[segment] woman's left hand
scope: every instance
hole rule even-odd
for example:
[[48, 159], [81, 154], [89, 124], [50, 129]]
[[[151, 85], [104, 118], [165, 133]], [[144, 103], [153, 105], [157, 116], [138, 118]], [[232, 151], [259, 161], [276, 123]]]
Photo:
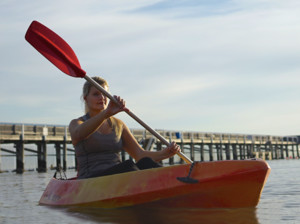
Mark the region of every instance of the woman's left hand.
[[167, 158], [174, 156], [175, 154], [181, 151], [180, 147], [174, 142], [171, 142], [169, 146], [163, 150], [166, 152], [167, 156]]

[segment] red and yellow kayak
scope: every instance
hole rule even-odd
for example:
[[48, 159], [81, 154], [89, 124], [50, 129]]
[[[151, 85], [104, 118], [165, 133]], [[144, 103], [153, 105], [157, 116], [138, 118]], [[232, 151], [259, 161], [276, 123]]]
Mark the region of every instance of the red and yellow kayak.
[[61, 206], [86, 206], [104, 208], [113, 208], [142, 205], [194, 208], [231, 208], [254, 207], [258, 204], [262, 191], [270, 170], [269, 164], [262, 160], [230, 160], [226, 161], [202, 162], [196, 162], [189, 176], [198, 183], [183, 182], [177, 179], [179, 177], [187, 177], [189, 173], [191, 164], [176, 165], [159, 168], [144, 170], [87, 179], [71, 179], [63, 180], [52, 178], [41, 197], [39, 203], [44, 205]]

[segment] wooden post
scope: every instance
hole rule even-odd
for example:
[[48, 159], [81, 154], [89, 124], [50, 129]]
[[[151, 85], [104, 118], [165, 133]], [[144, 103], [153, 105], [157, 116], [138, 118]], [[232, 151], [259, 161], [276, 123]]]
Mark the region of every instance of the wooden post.
[[225, 150], [226, 156], [226, 160], [230, 160], [231, 159], [230, 154], [230, 144], [225, 144]]
[[21, 174], [24, 172], [24, 141], [24, 126], [22, 123], [22, 128], [19, 142], [16, 143], [16, 173]]
[[285, 150], [286, 154], [286, 158], [289, 158], [289, 154], [288, 145], [286, 145]]
[[272, 143], [272, 141], [269, 146], [270, 152], [269, 151], [269, 156], [268, 160], [272, 160], [270, 159], [275, 158], [273, 155], [274, 151], [274, 147]]
[[248, 158], [252, 158], [254, 153], [252, 152], [254, 152], [255, 144], [253, 137], [252, 136], [252, 140], [248, 154]]
[[239, 152], [240, 156], [240, 160], [244, 159], [243, 158], [243, 155], [242, 144], [237, 145], [239, 146], [239, 150], [240, 154]]
[[233, 160], [238, 160], [237, 149], [237, 144], [232, 144], [232, 147], [233, 151], [232, 149], [233, 156]]
[[191, 137], [191, 141], [190, 156], [191, 160], [194, 161], [195, 153], [194, 148], [193, 133], [192, 133]]
[[211, 141], [209, 145], [209, 160], [212, 161], [213, 161], [213, 137], [211, 134], [210, 139], [211, 137]]
[[222, 134], [220, 134], [220, 146], [219, 151], [220, 155], [219, 156], [219, 160], [223, 160], [223, 143], [222, 139], [223, 141]]
[[250, 158], [251, 147], [252, 146], [246, 143], [246, 147], [245, 158]]
[[276, 138], [275, 148], [274, 149], [275, 153], [274, 158], [279, 159], [280, 155], [280, 143], [279, 142], [280, 138]]
[[174, 163], [174, 157], [170, 157], [169, 160], [169, 165], [173, 165]]
[[272, 155], [273, 158], [278, 159], [278, 139], [277, 139], [275, 144], [274, 147], [274, 153], [275, 151], [274, 155]]
[[209, 144], [209, 160], [212, 161], [213, 161], [213, 145], [211, 144]]
[[56, 155], [56, 170], [59, 171], [61, 166], [61, 156], [60, 143], [58, 142], [55, 143]]
[[244, 148], [244, 159], [250, 158], [248, 157], [249, 155], [250, 148], [248, 147], [251, 146], [247, 144], [247, 143], [245, 143]]
[[284, 153], [283, 140], [280, 147], [281, 157], [281, 159], [284, 159]]
[[[157, 151], [161, 151], [162, 149], [162, 143], [159, 141], [157, 141], [156, 144], [156, 149]], [[161, 164], [162, 164], [162, 161], [158, 162]]]
[[275, 153], [276, 151], [275, 156], [276, 157], [274, 158], [279, 159], [279, 140], [278, 142], [279, 138], [277, 138], [276, 140]]
[[[170, 157], [169, 160], [169, 164], [172, 165], [174, 164], [174, 157]], [[172, 140], [172, 134], [173, 133], [169, 132], [169, 141], [171, 144]]]
[[246, 154], [247, 146], [246, 142], [246, 138], [245, 134], [243, 138], [244, 140], [244, 141], [242, 149], [243, 154], [243, 158], [240, 159], [246, 159]]
[[157, 149], [155, 150], [160, 151], [162, 150], [162, 143], [159, 141], [157, 141], [156, 145], [158, 146], [156, 147]]
[[207, 146], [209, 147], [209, 161], [213, 161], [214, 159], [212, 152], [213, 154], [213, 145], [211, 143]]
[[67, 169], [67, 145], [65, 140], [63, 143], [63, 150], [62, 148], [63, 152], [63, 170], [66, 171]]
[[21, 139], [17, 144], [16, 142], [16, 173], [21, 174], [24, 172], [24, 143]]
[[38, 150], [38, 166], [37, 171], [40, 172], [46, 172], [47, 170], [47, 147], [46, 142], [44, 139], [43, 141], [37, 144]]
[[294, 148], [294, 143], [292, 143], [292, 156], [294, 160], [295, 158], [295, 154], [294, 150], [295, 146]]
[[194, 160], [194, 145], [193, 141], [190, 145], [190, 157], [193, 162]]
[[[181, 140], [180, 147], [183, 154], [184, 154], [184, 145], [183, 134], [181, 134]], [[184, 164], [184, 161], [181, 157], [180, 160], [180, 164]]]
[[217, 144], [215, 145], [216, 149], [217, 160], [219, 161], [220, 159], [220, 144]]
[[38, 143], [37, 142], [38, 152], [38, 166], [37, 171], [40, 172], [46, 172], [47, 170], [47, 146], [46, 139], [48, 135], [48, 129], [45, 125], [42, 129], [42, 141]]
[[[263, 144], [262, 137], [261, 135], [260, 138], [260, 142], [258, 146], [258, 149], [255, 151], [259, 153], [258, 154], [261, 152], [261, 148]], [[256, 155], [257, 155], [257, 154], [256, 153]]]
[[66, 143], [67, 139], [67, 126], [65, 126], [65, 132], [63, 144], [63, 170], [66, 171], [67, 169], [67, 141]]
[[248, 158], [249, 154], [250, 149], [248, 144], [246, 142], [244, 145], [244, 159], [250, 158], [249, 157]]
[[246, 159], [247, 153], [246, 154], [247, 150], [247, 145], [245, 142], [243, 145], [243, 159]]
[[204, 143], [202, 140], [202, 143], [200, 145], [200, 151], [201, 157], [201, 161], [204, 161]]
[[226, 144], [226, 160], [231, 160], [230, 152], [231, 140], [231, 134], [229, 134], [228, 139], [228, 144]]

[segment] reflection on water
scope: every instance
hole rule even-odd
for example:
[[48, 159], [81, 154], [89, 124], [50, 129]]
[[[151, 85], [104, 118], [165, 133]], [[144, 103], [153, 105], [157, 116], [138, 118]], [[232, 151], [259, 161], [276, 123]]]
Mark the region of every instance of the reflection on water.
[[255, 224], [259, 224], [256, 216], [255, 208], [232, 209], [191, 209], [153, 208], [133, 208], [111, 209], [83, 208], [77, 207], [73, 207], [66, 210], [69, 215], [78, 217], [83, 220], [92, 220], [99, 223], [131, 224], [158, 224], [163, 223], [182, 224], [209, 223], [213, 224], [228, 223]]

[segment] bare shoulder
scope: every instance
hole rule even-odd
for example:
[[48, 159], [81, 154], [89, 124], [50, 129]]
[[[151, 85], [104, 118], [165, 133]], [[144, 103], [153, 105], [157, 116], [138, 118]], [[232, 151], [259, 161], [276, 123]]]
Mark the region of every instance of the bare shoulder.
[[125, 123], [121, 120], [115, 117], [111, 117], [111, 119], [116, 120], [114, 121], [122, 125], [125, 125]]
[[118, 128], [119, 126], [119, 130], [121, 130], [122, 134], [125, 130], [125, 132], [128, 131], [129, 131], [129, 129], [125, 123], [121, 120], [115, 117], [111, 117], [113, 121], [113, 123], [115, 123]]
[[83, 121], [79, 118], [71, 120], [71, 122], [69, 124], [69, 130], [71, 131], [79, 125], [83, 123]]

